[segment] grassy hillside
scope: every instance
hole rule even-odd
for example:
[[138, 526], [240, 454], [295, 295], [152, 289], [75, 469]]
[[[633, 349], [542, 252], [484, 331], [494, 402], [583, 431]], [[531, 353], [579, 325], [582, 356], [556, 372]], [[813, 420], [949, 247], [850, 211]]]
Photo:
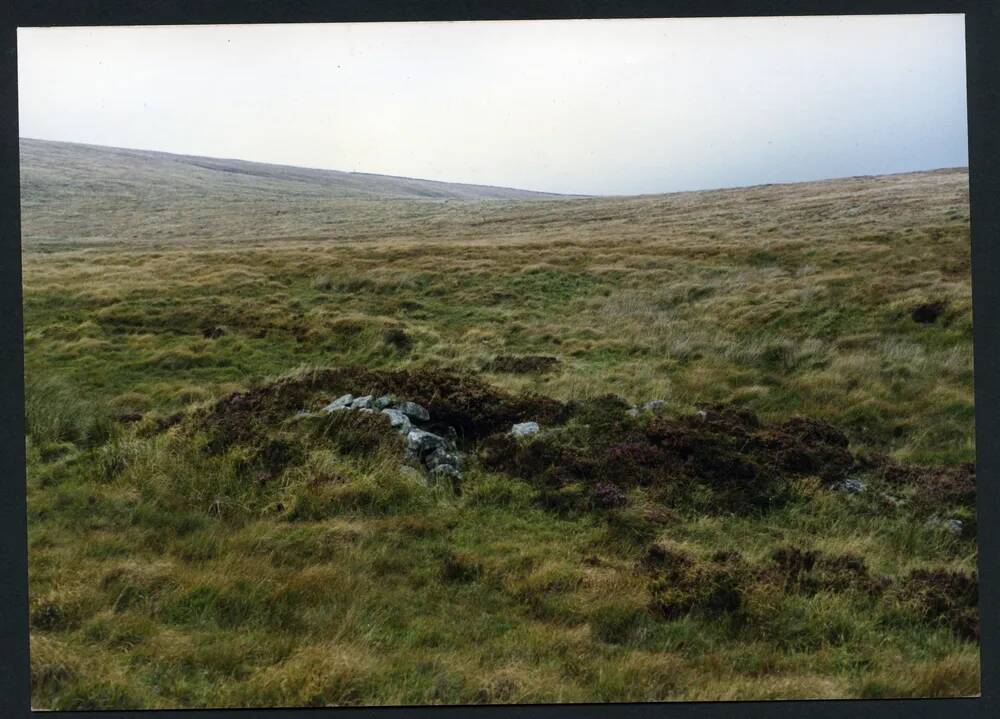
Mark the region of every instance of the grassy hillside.
[[[588, 701], [950, 695], [978, 693], [970, 273], [967, 174], [960, 170], [648, 197], [461, 200], [331, 197], [310, 183], [239, 174], [237, 189], [206, 168], [171, 170], [171, 179], [113, 153], [89, 166], [75, 154], [65, 174], [54, 156], [24, 163], [24, 277], [34, 704], [54, 708]], [[464, 464], [461, 484], [429, 486], [409, 468], [392, 430], [356, 415], [296, 423], [295, 412], [318, 408], [341, 393], [372, 391], [419, 401], [442, 423], [456, 427]], [[504, 436], [509, 421], [539, 420], [543, 434], [516, 442]], [[625, 411], [654, 398], [664, 400], [659, 414]], [[863, 482], [862, 493], [841, 491], [845, 478]]]
[[[371, 174], [300, 168], [252, 162], [28, 139], [20, 139], [23, 237], [38, 240], [71, 238], [96, 240], [221, 238], [227, 236], [218, 221], [240, 222], [240, 237], [284, 236], [319, 230], [336, 233], [345, 214], [372, 212], [372, 201], [409, 210], [424, 210], [448, 201], [484, 201], [544, 199], [560, 196], [516, 189], [431, 181]], [[434, 203], [408, 203], [414, 199], [438, 201]]]

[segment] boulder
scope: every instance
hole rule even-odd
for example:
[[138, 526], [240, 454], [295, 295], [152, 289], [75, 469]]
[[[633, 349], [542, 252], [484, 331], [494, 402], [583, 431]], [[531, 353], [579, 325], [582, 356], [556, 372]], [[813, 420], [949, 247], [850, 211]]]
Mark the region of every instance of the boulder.
[[392, 409], [381, 409], [382, 413], [388, 416], [391, 424], [400, 434], [408, 434], [412, 427], [410, 420], [405, 414], [398, 410]]
[[374, 408], [379, 410], [383, 410], [391, 407], [395, 400], [391, 395], [382, 395], [374, 400], [373, 403]]
[[435, 434], [419, 429], [414, 428], [409, 431], [407, 435], [407, 449], [418, 457], [422, 457], [432, 452], [439, 447], [447, 449], [447, 440]]
[[459, 459], [457, 455], [449, 452], [443, 447], [438, 446], [424, 460], [425, 466], [431, 471], [435, 468], [441, 466], [450, 466], [457, 469], [459, 465]]
[[397, 404], [394, 408], [406, 414], [411, 420], [418, 421], [427, 421], [431, 418], [429, 412], [422, 406], [413, 402], [407, 401]]
[[349, 409], [355, 397], [351, 394], [345, 394], [324, 407], [322, 411], [329, 413], [342, 410]]
[[858, 494], [863, 492], [866, 490], [866, 486], [862, 481], [855, 479], [846, 479], [836, 487], [841, 491], [852, 494]]
[[518, 423], [513, 425], [510, 434], [516, 437], [530, 436], [540, 432], [540, 425], [536, 422], [530, 421], [528, 422]]
[[654, 412], [659, 412], [663, 410], [667, 407], [667, 401], [660, 399], [656, 399], [645, 403], [643, 406], [643, 410]]
[[357, 397], [352, 401], [350, 405], [352, 409], [371, 409], [373, 405], [373, 395], [367, 395], [365, 396]]

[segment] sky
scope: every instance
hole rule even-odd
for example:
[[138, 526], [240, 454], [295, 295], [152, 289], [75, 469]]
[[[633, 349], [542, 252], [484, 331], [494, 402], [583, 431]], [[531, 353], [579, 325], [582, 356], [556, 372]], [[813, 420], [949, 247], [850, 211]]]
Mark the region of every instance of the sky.
[[303, 166], [582, 194], [656, 193], [877, 174], [968, 165], [963, 15], [317, 24], [76, 28], [20, 28], [18, 34], [20, 136]]

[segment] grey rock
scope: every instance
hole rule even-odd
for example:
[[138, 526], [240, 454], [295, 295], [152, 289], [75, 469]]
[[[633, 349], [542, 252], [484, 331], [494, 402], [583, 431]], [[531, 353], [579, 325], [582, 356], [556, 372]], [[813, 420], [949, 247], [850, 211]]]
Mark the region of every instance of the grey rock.
[[666, 408], [667, 404], [665, 400], [660, 399], [656, 399], [645, 403], [643, 406], [643, 410], [654, 412], [658, 412]]
[[702, 421], [704, 421], [708, 418], [708, 413], [704, 410], [700, 410], [695, 413]]
[[853, 494], [863, 493], [866, 489], [866, 485], [858, 479], [846, 479], [837, 487], [842, 491]]
[[357, 409], [358, 412], [363, 413], [374, 413], [377, 411], [369, 407], [362, 407]]
[[420, 421], [427, 421], [431, 418], [429, 412], [422, 406], [413, 402], [405, 401], [396, 405], [395, 408], [408, 416], [411, 420]]
[[430, 470], [440, 466], [450, 466], [457, 469], [459, 466], [459, 459], [457, 455], [449, 452], [443, 447], [438, 446], [424, 460], [426, 466]]
[[440, 447], [447, 448], [447, 441], [443, 438], [435, 434], [419, 429], [414, 428], [409, 431], [407, 435], [407, 448], [411, 453], [422, 457]]
[[353, 394], [345, 394], [324, 407], [322, 411], [329, 413], [342, 410], [349, 409], [351, 404], [354, 400]]
[[540, 425], [536, 422], [531, 421], [527, 422], [519, 423], [513, 425], [510, 434], [517, 437], [530, 436], [536, 434], [540, 431]]
[[351, 408], [356, 409], [371, 409], [373, 405], [373, 399], [372, 395], [365, 395], [367, 396], [356, 397], [351, 403]]
[[398, 410], [392, 409], [383, 409], [382, 413], [388, 416], [391, 424], [400, 434], [408, 434], [412, 426], [410, 420], [405, 414]]
[[635, 417], [639, 415], [639, 409], [636, 407], [632, 407], [625, 411], [628, 416]]
[[383, 410], [389, 408], [394, 402], [394, 398], [390, 395], [383, 395], [373, 400], [373, 405], [375, 409]]

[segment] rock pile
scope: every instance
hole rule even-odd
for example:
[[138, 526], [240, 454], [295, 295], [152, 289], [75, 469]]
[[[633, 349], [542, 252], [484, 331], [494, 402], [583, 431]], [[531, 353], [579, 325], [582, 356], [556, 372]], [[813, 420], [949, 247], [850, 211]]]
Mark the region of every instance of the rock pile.
[[[425, 471], [428, 484], [433, 486], [439, 481], [447, 481], [456, 489], [462, 479], [460, 454], [457, 450], [455, 429], [450, 426], [447, 438], [420, 426], [430, 422], [431, 416], [426, 407], [411, 401], [399, 400], [391, 395], [376, 396], [372, 395], [355, 396], [351, 394], [344, 394], [323, 407], [318, 414], [302, 410], [295, 415], [296, 419], [337, 412], [350, 411], [385, 414], [394, 429], [405, 438], [407, 458], [417, 462]], [[513, 424], [508, 434], [515, 437], [528, 437], [540, 432], [540, 425], [532, 420]]]
[[[329, 414], [342, 411], [379, 412], [385, 415], [394, 429], [405, 438], [407, 455], [418, 462], [425, 469], [428, 483], [432, 485], [441, 480], [447, 480], [456, 488], [461, 480], [460, 457], [455, 445], [454, 436], [443, 437], [416, 425], [430, 421], [430, 414], [426, 408], [412, 401], [399, 401], [391, 395], [377, 396], [371, 395], [357, 396], [345, 394], [323, 407], [321, 412]], [[296, 416], [309, 416], [312, 414], [301, 412]]]

